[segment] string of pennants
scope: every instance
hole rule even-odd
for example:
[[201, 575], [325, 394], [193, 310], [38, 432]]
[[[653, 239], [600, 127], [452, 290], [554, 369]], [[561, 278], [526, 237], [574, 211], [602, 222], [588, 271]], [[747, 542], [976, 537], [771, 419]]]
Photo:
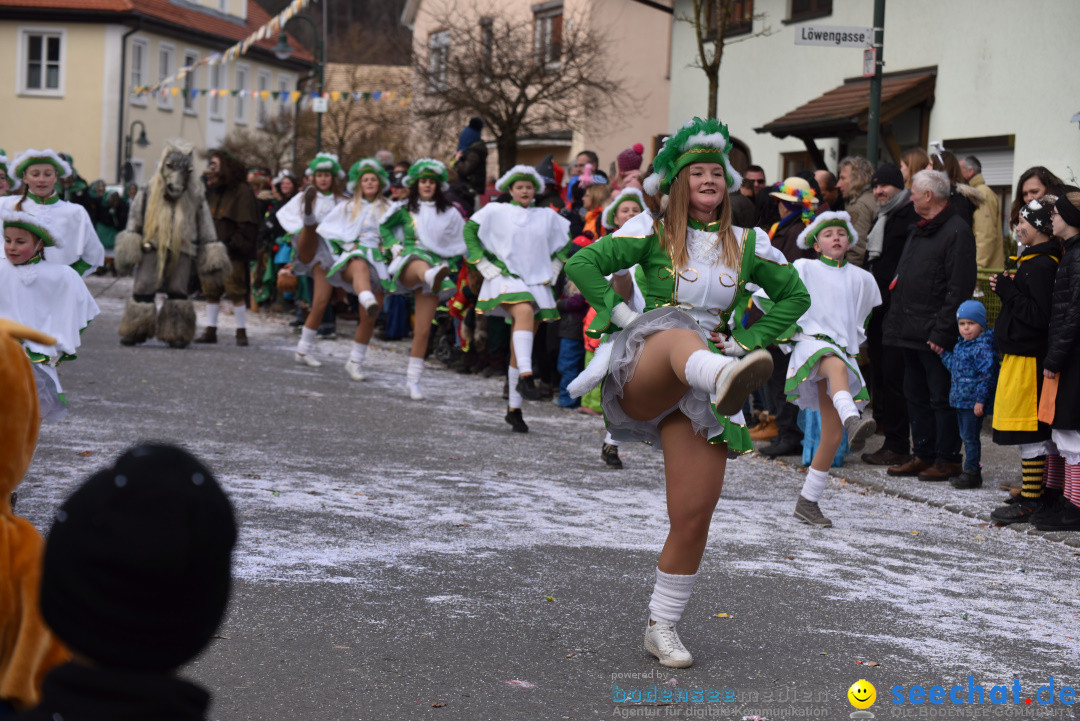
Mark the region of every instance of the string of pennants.
[[[170, 96], [175, 97], [186, 96], [194, 99], [201, 96], [220, 97], [254, 98], [263, 100], [288, 101], [295, 103], [307, 98], [316, 99], [320, 97], [319, 92], [252, 90], [203, 89], [192, 88], [164, 88], [152, 89], [144, 89], [136, 94], [150, 94], [159, 95], [163, 98]], [[357, 102], [383, 102], [396, 101], [405, 106], [411, 99], [411, 93], [396, 91], [328, 91], [321, 94], [321, 97], [334, 102], [348, 101]]]
[[[166, 91], [176, 96], [181, 88], [171, 87], [184, 80], [186, 76], [202, 65], [218, 65], [232, 61], [247, 53], [251, 46], [258, 42], [276, 37], [288, 21], [310, 4], [312, 0], [292, 0], [289, 5], [280, 13], [247, 37], [224, 51], [200, 59], [192, 65], [183, 67], [176, 73], [159, 81], [153, 85], [136, 87], [132, 91], [137, 95], [150, 94]], [[264, 91], [214, 91], [223, 93], [258, 92]]]

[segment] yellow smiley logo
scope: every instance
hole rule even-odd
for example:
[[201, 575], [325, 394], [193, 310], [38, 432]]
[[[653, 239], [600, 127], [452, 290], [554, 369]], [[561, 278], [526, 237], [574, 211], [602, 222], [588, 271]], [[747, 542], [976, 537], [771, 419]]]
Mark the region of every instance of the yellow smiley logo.
[[848, 690], [848, 698], [851, 705], [857, 709], [864, 710], [873, 705], [876, 699], [876, 689], [872, 684], [864, 679], [860, 679], [851, 686]]

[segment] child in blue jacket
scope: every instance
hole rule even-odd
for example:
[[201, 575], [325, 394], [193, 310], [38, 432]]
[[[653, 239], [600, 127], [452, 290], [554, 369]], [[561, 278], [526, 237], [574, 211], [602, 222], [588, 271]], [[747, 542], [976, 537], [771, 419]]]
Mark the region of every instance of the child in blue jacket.
[[941, 353], [941, 359], [951, 375], [950, 404], [957, 412], [959, 431], [965, 447], [964, 468], [962, 474], [951, 482], [952, 486], [961, 490], [982, 487], [980, 433], [987, 406], [992, 396], [997, 371], [996, 352], [992, 329], [986, 329], [987, 318], [985, 308], [980, 301], [969, 300], [959, 305], [957, 319], [960, 338], [953, 350]]

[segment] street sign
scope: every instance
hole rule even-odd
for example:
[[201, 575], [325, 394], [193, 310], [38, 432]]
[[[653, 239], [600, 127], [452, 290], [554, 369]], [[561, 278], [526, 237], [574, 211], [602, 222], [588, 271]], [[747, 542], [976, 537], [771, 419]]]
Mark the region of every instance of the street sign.
[[874, 77], [876, 73], [876, 48], [871, 47], [864, 50], [863, 59], [863, 68], [862, 77]]
[[863, 48], [872, 47], [874, 40], [873, 27], [851, 27], [803, 25], [795, 28], [795, 44], [852, 48]]
[[312, 110], [316, 113], [326, 113], [328, 110], [328, 99], [325, 97], [318, 97], [312, 99]]

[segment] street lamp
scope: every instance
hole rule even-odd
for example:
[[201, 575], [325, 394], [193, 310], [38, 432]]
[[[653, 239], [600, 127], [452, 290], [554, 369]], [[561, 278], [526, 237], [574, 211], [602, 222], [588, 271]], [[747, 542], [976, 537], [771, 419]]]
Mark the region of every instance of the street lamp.
[[125, 159], [123, 175], [125, 184], [134, 181], [134, 170], [131, 164], [133, 138], [136, 124], [140, 127], [140, 132], [138, 138], [134, 140], [134, 144], [141, 148], [149, 147], [150, 143], [147, 137], [145, 126], [141, 120], [134, 120], [131, 124], [129, 131], [125, 139]]
[[[322, 39], [316, 23], [306, 15], [298, 14], [293, 17], [303, 20], [310, 24], [314, 35], [315, 47], [315, 70], [318, 83], [318, 89], [319, 97], [322, 98], [324, 91], [324, 51]], [[279, 35], [277, 43], [273, 51], [278, 60], [285, 60], [292, 56], [293, 48], [289, 45], [284, 30]], [[316, 152], [321, 152], [322, 112], [316, 112], [317, 120]]]

